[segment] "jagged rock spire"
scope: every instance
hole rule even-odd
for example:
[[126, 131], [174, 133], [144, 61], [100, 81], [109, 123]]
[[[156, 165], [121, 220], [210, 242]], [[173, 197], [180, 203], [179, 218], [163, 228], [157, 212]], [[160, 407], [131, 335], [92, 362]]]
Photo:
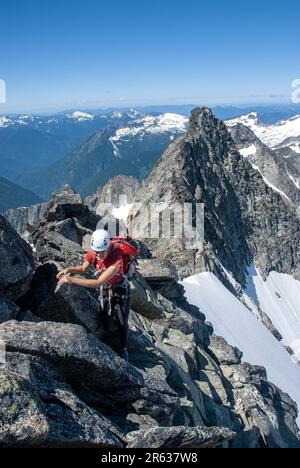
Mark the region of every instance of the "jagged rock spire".
[[[188, 276], [207, 268], [222, 276], [222, 266], [232, 273], [236, 280], [244, 286], [247, 265], [255, 262], [264, 276], [273, 270], [286, 273], [291, 273], [300, 279], [299, 255], [300, 233], [299, 220], [291, 204], [268, 186], [259, 172], [254, 169], [249, 162], [242, 157], [224, 123], [214, 117], [212, 111], [206, 107], [193, 110], [190, 120], [190, 127], [186, 137], [181, 137], [171, 144], [153, 170], [136, 197], [136, 201], [146, 207], [155, 202], [202, 202], [205, 206], [205, 247], [203, 252], [195, 252], [194, 260], [191, 252], [184, 250], [184, 241], [144, 240], [154, 255], [164, 258], [168, 257], [176, 264], [182, 275]], [[144, 221], [138, 211], [135, 222], [143, 225]]]

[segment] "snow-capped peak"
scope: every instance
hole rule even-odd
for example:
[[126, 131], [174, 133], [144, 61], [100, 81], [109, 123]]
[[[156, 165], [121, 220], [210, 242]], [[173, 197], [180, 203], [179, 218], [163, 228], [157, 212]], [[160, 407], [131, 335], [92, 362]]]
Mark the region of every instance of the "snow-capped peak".
[[161, 115], [157, 118], [158, 125], [163, 129], [166, 129], [162, 131], [169, 131], [173, 132], [178, 130], [183, 132], [187, 130], [187, 127], [189, 120], [188, 118], [178, 114], [170, 113], [166, 113]]
[[231, 127], [239, 123], [249, 127], [262, 142], [273, 149], [277, 149], [286, 146], [291, 146], [298, 142], [300, 138], [300, 115], [291, 118], [287, 120], [283, 120], [273, 125], [263, 124], [259, 115], [255, 112], [251, 113], [226, 122], [227, 126]]
[[168, 113], [157, 116], [147, 115], [135, 120], [130, 126], [118, 129], [115, 136], [113, 138], [114, 141], [117, 141], [123, 138], [138, 136], [136, 135], [142, 136], [145, 134], [149, 134], [172, 133], [170, 134], [184, 133], [187, 129], [189, 119], [181, 115]]
[[135, 109], [131, 108], [129, 112], [129, 115], [134, 116], [138, 116], [139, 114], [139, 112]]
[[67, 117], [76, 121], [79, 122], [87, 120], [92, 120], [94, 119], [94, 115], [87, 113], [79, 111], [76, 111], [71, 114], [67, 114]]
[[240, 123], [252, 129], [258, 125], [261, 121], [261, 117], [260, 116], [257, 112], [254, 111], [246, 115], [243, 115], [234, 119], [226, 121], [226, 125], [231, 127], [236, 125]]
[[110, 115], [110, 117], [116, 119], [120, 119], [122, 118], [124, 114], [121, 112], [113, 111]]
[[12, 124], [13, 122], [12, 120], [5, 117], [6, 116], [1, 116], [3, 117], [0, 117], [0, 127], [6, 127]]

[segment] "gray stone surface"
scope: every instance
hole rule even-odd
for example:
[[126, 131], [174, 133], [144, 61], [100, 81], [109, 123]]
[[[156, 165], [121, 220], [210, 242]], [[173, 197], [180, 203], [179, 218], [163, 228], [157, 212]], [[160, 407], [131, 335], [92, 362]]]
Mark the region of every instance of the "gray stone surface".
[[241, 362], [242, 354], [238, 349], [229, 345], [224, 338], [215, 336], [210, 337], [210, 343], [208, 348], [212, 355], [218, 360], [220, 364], [230, 364], [228, 365], [238, 364]]
[[138, 371], [121, 359], [112, 351], [94, 337], [86, 332], [82, 327], [75, 325], [50, 322], [35, 323], [10, 321], [0, 325], [0, 338], [5, 344], [8, 351], [18, 352], [42, 357], [62, 369], [67, 376], [69, 381], [76, 385], [84, 383], [94, 389], [100, 391], [110, 392], [114, 389], [125, 387], [143, 387], [144, 379]]
[[[33, 229], [32, 239], [40, 265], [34, 264], [30, 248], [15, 233], [2, 216], [1, 245], [9, 265], [18, 264], [13, 276], [0, 269], [0, 310], [3, 322], [0, 326], [0, 342], [6, 346], [6, 361], [0, 367], [0, 447], [87, 447], [108, 448], [129, 446], [138, 447], [300, 447], [300, 434], [296, 422], [298, 411], [296, 404], [289, 397], [267, 380], [266, 369], [241, 362], [241, 353], [222, 338], [213, 336], [213, 329], [199, 309], [188, 305], [184, 297], [156, 287], [152, 278], [162, 280], [167, 268], [169, 281], [171, 269], [181, 270], [181, 250], [171, 242], [168, 247], [173, 262], [168, 267], [157, 258], [144, 269], [148, 281], [139, 273], [133, 283], [129, 344], [130, 363], [124, 362], [113, 350], [98, 339], [101, 335], [97, 322], [97, 293], [68, 285], [57, 286], [56, 276], [58, 269], [83, 262], [82, 242], [88, 237], [96, 218], [70, 188], [54, 196], [45, 219]], [[202, 181], [209, 193], [208, 182], [220, 183], [223, 195], [227, 193], [231, 207], [235, 207], [238, 194], [228, 173], [230, 156], [223, 144], [232, 150], [232, 142], [220, 123], [204, 111], [192, 114], [190, 138], [184, 145], [189, 154], [191, 169], [200, 168], [195, 155], [201, 150], [207, 166]], [[185, 257], [185, 267], [198, 258], [204, 269], [206, 261], [217, 270], [220, 258], [232, 253], [230, 244], [225, 244], [222, 252], [216, 250], [229, 236], [230, 229], [246, 227], [238, 216], [236, 226], [230, 225], [207, 246], [203, 258]], [[236, 276], [241, 277], [241, 268], [249, 253], [239, 249], [228, 262], [236, 262]], [[215, 205], [211, 205], [209, 233], [219, 226], [214, 214]], [[250, 240], [238, 239], [233, 235], [231, 239], [242, 250]], [[192, 176], [183, 164], [182, 154], [178, 160], [178, 167]], [[230, 214], [228, 205], [221, 217], [224, 223]], [[21, 253], [22, 259], [20, 265], [13, 255], [16, 251]], [[220, 187], [209, 194], [217, 196]], [[287, 253], [283, 247], [283, 255], [288, 262]], [[168, 155], [173, 155], [175, 142]], [[226, 171], [221, 162], [226, 158]], [[217, 144], [208, 143], [208, 137]], [[292, 246], [290, 260], [294, 254]]]
[[235, 434], [227, 429], [215, 428], [196, 427], [192, 428], [182, 427], [165, 428], [161, 427], [146, 430], [131, 434], [129, 440], [128, 448], [167, 448], [178, 449], [209, 448], [218, 448], [223, 447], [226, 442], [234, 438]]
[[126, 203], [131, 204], [140, 186], [140, 182], [135, 178], [130, 176], [120, 175], [111, 179], [103, 186], [99, 187], [95, 195], [90, 196], [86, 198], [86, 203], [91, 206], [94, 211], [98, 214], [102, 216], [104, 212], [100, 205], [107, 204], [112, 204], [113, 207], [118, 208], [119, 204], [123, 199], [120, 197], [124, 197], [123, 202], [128, 202]]
[[[261, 174], [252, 167], [251, 163], [241, 156], [225, 124], [215, 118], [210, 109], [203, 108], [192, 111], [189, 131], [186, 137], [180, 137], [171, 144], [142, 186], [137, 195], [134, 221], [135, 231], [148, 248], [153, 257], [171, 260], [176, 266], [183, 277], [207, 270], [214, 271], [224, 282], [221, 264], [225, 267], [241, 285], [245, 286], [245, 272], [248, 265], [254, 262], [265, 277], [272, 269], [283, 273], [294, 274], [296, 278], [300, 278], [300, 238], [299, 219], [293, 206], [265, 183]], [[193, 250], [187, 248], [189, 244], [186, 237], [179, 239], [147, 239], [148, 225], [147, 210], [152, 203], [205, 203], [205, 241], [203, 249]], [[154, 228], [159, 222], [158, 215], [154, 223]]]
[[251, 129], [239, 123], [233, 127], [229, 128], [232, 137], [239, 150], [246, 148], [252, 145], [255, 147], [255, 154], [249, 155], [247, 158], [251, 163], [257, 167], [268, 181], [284, 193], [289, 198], [297, 210], [300, 208], [300, 191], [292, 180], [290, 174], [296, 181], [298, 176], [296, 171], [291, 170], [291, 166], [286, 158], [262, 143], [255, 135]]
[[0, 323], [4, 323], [4, 322], [16, 319], [20, 311], [18, 307], [4, 296], [0, 294]]
[[47, 203], [42, 203], [28, 207], [22, 207], [14, 209], [8, 210], [5, 214], [5, 216], [14, 228], [20, 235], [24, 235], [27, 230], [33, 226], [39, 223], [42, 219], [45, 211], [48, 205]]
[[21, 238], [11, 226], [4, 216], [0, 215], [0, 256], [1, 260], [0, 265], [0, 292], [15, 300], [23, 294], [27, 289], [32, 277], [34, 269], [34, 260], [30, 246], [24, 241]]
[[6, 365], [0, 368], [0, 448], [13, 447], [35, 448], [68, 447], [120, 448], [124, 447], [121, 431], [95, 410], [93, 410], [77, 397], [71, 387], [65, 382], [62, 374], [53, 366], [41, 358], [23, 354], [9, 353]]

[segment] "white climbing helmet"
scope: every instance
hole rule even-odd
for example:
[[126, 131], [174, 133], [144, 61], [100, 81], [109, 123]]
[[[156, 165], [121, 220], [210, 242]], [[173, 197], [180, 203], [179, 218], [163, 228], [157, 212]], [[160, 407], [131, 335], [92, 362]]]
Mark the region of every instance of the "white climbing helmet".
[[101, 252], [106, 251], [109, 247], [110, 243], [110, 239], [109, 235], [107, 231], [101, 229], [96, 231], [92, 234], [91, 241], [91, 249], [97, 252]]

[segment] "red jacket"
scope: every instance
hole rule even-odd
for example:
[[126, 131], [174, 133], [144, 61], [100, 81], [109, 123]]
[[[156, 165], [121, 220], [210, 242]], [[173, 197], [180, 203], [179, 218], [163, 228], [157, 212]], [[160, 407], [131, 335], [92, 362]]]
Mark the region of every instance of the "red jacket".
[[122, 253], [121, 249], [117, 248], [113, 248], [108, 254], [104, 260], [98, 260], [95, 255], [93, 251], [88, 252], [85, 257], [85, 261], [89, 262], [91, 266], [92, 266], [97, 270], [95, 271], [103, 272], [112, 266], [117, 266], [119, 269], [118, 273], [114, 277], [109, 280], [108, 284], [120, 283], [123, 279], [124, 269]]

